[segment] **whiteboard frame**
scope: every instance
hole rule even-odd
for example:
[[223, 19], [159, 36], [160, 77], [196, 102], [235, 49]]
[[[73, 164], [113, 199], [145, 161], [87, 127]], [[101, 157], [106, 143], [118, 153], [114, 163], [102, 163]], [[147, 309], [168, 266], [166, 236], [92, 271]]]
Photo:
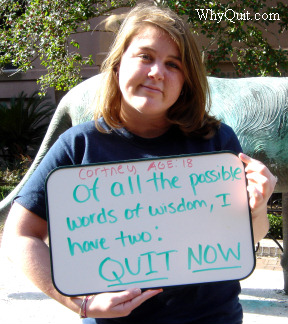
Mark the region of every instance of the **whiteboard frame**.
[[[54, 268], [52, 247], [53, 245], [52, 232], [51, 228], [48, 201], [48, 192], [47, 188], [49, 180], [52, 175], [59, 170], [64, 169], [68, 169], [73, 168], [98, 166], [112, 165], [130, 163], [136, 163], [148, 161], [159, 161], [167, 159], [184, 158], [203, 156], [209, 155], [226, 154], [230, 154], [235, 155], [238, 159], [238, 154], [232, 151], [225, 150], [223, 151], [207, 152], [191, 154], [187, 154], [175, 155], [156, 157], [137, 159], [93, 163], [62, 166], [60, 166], [52, 170], [48, 175], [45, 182], [45, 196], [46, 204], [47, 220], [49, 239], [49, 246], [51, 265], [51, 269], [52, 281], [55, 288], [58, 292], [65, 296], [82, 296], [101, 293], [107, 291], [120, 291], [124, 289], [107, 290], [95, 291], [90, 291], [79, 293], [68, 293], [60, 289], [56, 283], [54, 274], [55, 274]], [[185, 283], [179, 285], [192, 285], [203, 284], [213, 282], [231, 281], [238, 280], [243, 280], [250, 276], [253, 272], [256, 266], [255, 245], [253, 233], [252, 220], [251, 209], [250, 209], [248, 192], [246, 192], [247, 197], [249, 218], [251, 241], [251, 249], [253, 256], [253, 264], [250, 271], [245, 276], [235, 279], [236, 278], [221, 280], [216, 280], [204, 282], [199, 282]], [[152, 289], [160, 286], [152, 286], [142, 288], [145, 289]], [[244, 169], [245, 182], [247, 188], [247, 180], [245, 171]], [[169, 286], [170, 287], [176, 286], [180, 286], [178, 285], [163, 285], [163, 287]]]

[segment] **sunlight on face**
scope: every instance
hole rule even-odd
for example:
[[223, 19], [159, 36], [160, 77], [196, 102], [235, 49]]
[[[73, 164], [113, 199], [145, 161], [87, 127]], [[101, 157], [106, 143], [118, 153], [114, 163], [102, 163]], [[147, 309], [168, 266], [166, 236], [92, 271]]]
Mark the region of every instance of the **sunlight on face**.
[[125, 53], [123, 54], [119, 70], [119, 85], [122, 93], [121, 112], [122, 119], [127, 123], [134, 123], [144, 119], [147, 120], [159, 121], [159, 124], [163, 123], [167, 111], [177, 100], [181, 92], [184, 82], [184, 77], [179, 49], [176, 44], [166, 32], [159, 28], [151, 25], [146, 25], [132, 40]]

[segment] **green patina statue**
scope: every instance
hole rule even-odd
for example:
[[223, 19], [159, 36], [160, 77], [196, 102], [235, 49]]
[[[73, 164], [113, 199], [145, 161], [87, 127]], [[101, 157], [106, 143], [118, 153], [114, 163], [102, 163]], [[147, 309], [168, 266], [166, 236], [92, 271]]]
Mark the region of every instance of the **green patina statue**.
[[209, 78], [210, 87], [212, 94], [212, 103], [211, 112], [222, 121], [232, 127], [238, 137], [244, 152], [252, 157], [261, 161], [268, 166], [272, 173], [278, 177], [278, 181], [275, 192], [288, 192], [288, 78], [258, 77], [254, 78], [238, 79], [229, 79]]

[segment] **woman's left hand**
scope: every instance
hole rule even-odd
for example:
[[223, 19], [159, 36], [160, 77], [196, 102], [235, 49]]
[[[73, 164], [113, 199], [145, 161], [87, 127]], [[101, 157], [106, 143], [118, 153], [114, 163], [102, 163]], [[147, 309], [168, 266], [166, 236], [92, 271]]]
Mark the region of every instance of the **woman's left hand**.
[[252, 212], [256, 212], [264, 208], [266, 209], [268, 201], [274, 190], [277, 180], [277, 179], [269, 170], [263, 163], [248, 156], [240, 152], [239, 157], [246, 165], [245, 169], [248, 182], [247, 189], [249, 193], [250, 201], [249, 201]]
[[254, 242], [256, 243], [265, 237], [269, 229], [269, 223], [267, 215], [267, 205], [268, 201], [274, 190], [277, 180], [265, 165], [259, 161], [252, 158], [240, 152], [239, 157], [246, 166], [245, 168], [247, 180], [248, 180], [247, 190], [249, 194], [249, 202], [252, 214], [252, 218], [254, 238]]

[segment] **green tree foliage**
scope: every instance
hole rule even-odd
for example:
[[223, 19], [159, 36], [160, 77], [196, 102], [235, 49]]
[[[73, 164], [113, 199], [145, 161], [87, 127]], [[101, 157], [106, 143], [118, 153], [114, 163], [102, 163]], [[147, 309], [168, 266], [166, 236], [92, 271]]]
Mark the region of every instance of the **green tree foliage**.
[[276, 216], [272, 214], [268, 214], [269, 221], [270, 225], [270, 228], [269, 233], [276, 239], [283, 239], [283, 234], [282, 221], [282, 217], [280, 216]]
[[49, 87], [55, 87], [56, 90], [68, 90], [77, 84], [81, 79], [80, 70], [83, 65], [89, 64], [93, 65], [92, 55], [83, 58], [79, 50], [79, 44], [72, 38], [76, 34], [91, 31], [91, 19], [97, 17], [107, 15], [114, 10], [121, 7], [126, 7], [135, 4], [135, 1], [71, 0], [24, 0], [20, 1], [10, 0], [0, 0], [0, 6], [1, 10], [0, 17], [0, 68], [4, 68], [6, 63], [11, 63], [18, 68], [19, 71], [25, 72], [32, 68], [35, 60], [39, 58], [42, 65], [46, 68], [48, 73], [40, 77], [40, 82], [43, 93]]
[[276, 38], [281, 34], [285, 33], [287, 40], [288, 18], [288, 4], [278, 1], [276, 5], [272, 6], [271, 0], [225, 0], [220, 1], [216, 0], [183, 0], [179, 1], [171, 0], [156, 2], [166, 4], [179, 14], [187, 16], [192, 28], [195, 33], [205, 35], [210, 41], [208, 45], [202, 48], [203, 55], [205, 58], [208, 72], [212, 75], [220, 75], [219, 63], [227, 61], [231, 62], [234, 66], [235, 71], [238, 76], [279, 76], [288, 71], [288, 51], [279, 47], [274, 49], [267, 39], [267, 36], [271, 30], [272, 25], [277, 25], [277, 30], [276, 35], [272, 35]]
[[[81, 69], [83, 65], [93, 64], [92, 56], [82, 57], [79, 44], [75, 40], [75, 35], [80, 33], [91, 32], [95, 26], [91, 26], [92, 18], [109, 15], [117, 8], [133, 6], [138, 1], [74, 0], [0, 0], [0, 69], [4, 67], [6, 63], [11, 63], [21, 71], [25, 72], [32, 68], [36, 60], [40, 59], [41, 64], [47, 69], [47, 73], [40, 78], [41, 90], [44, 94], [48, 87], [53, 87], [57, 90], [69, 90], [81, 80]], [[193, 31], [199, 35], [203, 34], [210, 42], [202, 51], [210, 75], [221, 75], [219, 68], [219, 62], [231, 61], [238, 76], [279, 76], [288, 71], [288, 52], [280, 47], [274, 48], [266, 38], [265, 30], [269, 31], [272, 24], [278, 27], [275, 37], [282, 33], [287, 33], [288, 21], [288, 5], [280, 1], [273, 7], [270, 0], [183, 0], [179, 1], [171, 0], [155, 0], [154, 3], [168, 5], [179, 14], [187, 16]]]

